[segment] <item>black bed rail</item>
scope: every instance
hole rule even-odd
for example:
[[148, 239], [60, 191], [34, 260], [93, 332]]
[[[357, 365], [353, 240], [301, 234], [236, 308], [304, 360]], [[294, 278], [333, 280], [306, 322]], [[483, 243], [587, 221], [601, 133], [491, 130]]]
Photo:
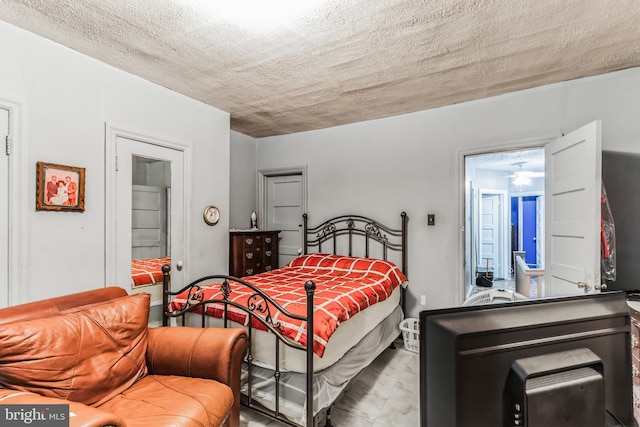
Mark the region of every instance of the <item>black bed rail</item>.
[[[306, 385], [307, 403], [306, 426], [314, 426], [313, 405], [313, 392], [314, 296], [316, 285], [310, 280], [304, 284], [306, 295], [306, 316], [298, 315], [288, 311], [250, 282], [233, 276], [225, 275], [209, 275], [196, 280], [177, 291], [170, 291], [170, 266], [165, 264], [162, 268], [163, 276], [163, 326], [168, 326], [170, 318], [181, 318], [181, 325], [186, 325], [186, 315], [200, 308], [201, 327], [206, 327], [207, 305], [223, 306], [222, 313], [223, 328], [229, 327], [229, 306], [233, 307], [247, 314], [246, 325], [249, 345], [246, 358], [248, 375], [246, 402], [241, 402], [246, 406], [267, 416], [293, 426], [299, 426], [280, 414], [280, 369], [279, 342], [289, 346], [306, 352]], [[253, 359], [251, 346], [254, 320], [256, 320], [275, 335], [276, 344], [275, 369], [274, 373], [276, 397], [273, 410], [264, 408], [252, 402], [252, 375]], [[275, 320], [269, 304], [286, 317], [306, 322], [307, 326], [307, 343], [303, 345], [283, 335], [280, 323]], [[253, 293], [248, 300], [248, 307], [229, 299], [235, 284], [251, 289]], [[204, 299], [202, 284], [212, 284], [219, 283], [222, 298]], [[187, 292], [185, 302], [177, 302], [177, 309], [170, 310], [170, 297], [179, 295]]]

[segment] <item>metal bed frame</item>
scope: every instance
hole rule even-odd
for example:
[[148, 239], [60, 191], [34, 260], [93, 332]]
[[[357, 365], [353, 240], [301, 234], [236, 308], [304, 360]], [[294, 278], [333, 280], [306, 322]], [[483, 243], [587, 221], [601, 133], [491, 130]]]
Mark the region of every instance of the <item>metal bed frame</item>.
[[[170, 291], [170, 266], [166, 265], [161, 268], [163, 272], [163, 326], [168, 326], [171, 318], [180, 318], [183, 326], [186, 322], [186, 313], [200, 311], [201, 327], [205, 327], [206, 306], [212, 304], [222, 306], [222, 320], [224, 329], [229, 327], [229, 306], [242, 311], [248, 316], [247, 329], [249, 346], [246, 358], [247, 374], [247, 394], [243, 396], [241, 404], [270, 418], [295, 427], [302, 427], [285, 417], [280, 410], [280, 343], [306, 352], [306, 426], [315, 426], [313, 402], [313, 339], [307, 339], [306, 347], [282, 335], [280, 323], [275, 321], [270, 306], [285, 316], [306, 322], [308, 331], [313, 330], [314, 295], [316, 286], [311, 280], [303, 284], [306, 292], [306, 316], [297, 315], [289, 312], [247, 280], [227, 275], [210, 275], [197, 279], [178, 291]], [[347, 236], [347, 256], [354, 256], [354, 238], [364, 237], [364, 257], [369, 257], [371, 244], [378, 244], [382, 246], [383, 259], [387, 259], [388, 250], [400, 252], [402, 272], [407, 276], [407, 213], [401, 212], [401, 227], [397, 229], [391, 228], [369, 218], [357, 215], [345, 215], [332, 218], [315, 227], [308, 227], [308, 214], [303, 214], [304, 232], [304, 254], [308, 254], [311, 248], [315, 252], [322, 252], [323, 246], [332, 243], [333, 254], [339, 250], [338, 237]], [[275, 345], [275, 360], [274, 373], [275, 400], [273, 409], [263, 407], [252, 399], [252, 370], [253, 366], [252, 345], [253, 325], [256, 320], [274, 334]], [[235, 287], [243, 287], [251, 289], [251, 296], [246, 307], [228, 299]], [[204, 299], [201, 286], [213, 282], [220, 282], [221, 299]], [[178, 310], [170, 310], [170, 297], [187, 292], [186, 303], [180, 303]], [[401, 306], [404, 313], [406, 291], [403, 286], [401, 293]], [[327, 426], [331, 426], [329, 406], [327, 410]]]

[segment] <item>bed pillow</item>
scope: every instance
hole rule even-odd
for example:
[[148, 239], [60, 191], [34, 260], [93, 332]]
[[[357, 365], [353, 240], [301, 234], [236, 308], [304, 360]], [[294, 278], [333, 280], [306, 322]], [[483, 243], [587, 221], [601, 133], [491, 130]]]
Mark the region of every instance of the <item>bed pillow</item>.
[[333, 272], [343, 274], [354, 272], [367, 272], [385, 276], [391, 281], [392, 289], [399, 285], [407, 286], [408, 279], [394, 263], [384, 260], [372, 258], [363, 258], [329, 254], [317, 253], [300, 256], [291, 261], [288, 266], [289, 267], [310, 269], [316, 272]]
[[145, 356], [147, 345], [147, 333], [150, 298], [148, 294], [137, 294], [73, 309], [58, 315], [4, 324], [0, 330], [0, 386], [10, 389], [32, 392], [45, 396], [65, 399], [89, 405], [100, 405], [128, 388], [139, 379], [147, 374]]

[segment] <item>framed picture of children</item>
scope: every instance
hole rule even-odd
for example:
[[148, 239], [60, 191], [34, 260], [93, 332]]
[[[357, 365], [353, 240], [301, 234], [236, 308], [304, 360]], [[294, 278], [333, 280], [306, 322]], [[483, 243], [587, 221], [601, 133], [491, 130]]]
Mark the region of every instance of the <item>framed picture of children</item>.
[[37, 162], [36, 185], [36, 210], [73, 211], [84, 211], [85, 177], [85, 168], [76, 167], [42, 162]]

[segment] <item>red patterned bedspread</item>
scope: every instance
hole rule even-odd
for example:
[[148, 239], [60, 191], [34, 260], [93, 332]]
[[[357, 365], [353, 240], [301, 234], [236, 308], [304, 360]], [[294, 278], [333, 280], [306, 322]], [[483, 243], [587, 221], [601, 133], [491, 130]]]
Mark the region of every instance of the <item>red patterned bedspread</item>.
[[[306, 317], [306, 293], [303, 286], [307, 280], [312, 280], [317, 285], [314, 297], [314, 352], [322, 357], [326, 345], [330, 337], [340, 324], [359, 312], [376, 303], [386, 300], [395, 288], [406, 283], [407, 279], [397, 266], [390, 262], [376, 259], [360, 258], [323, 254], [312, 254], [299, 257], [286, 266], [273, 271], [243, 278], [247, 281], [255, 285], [291, 313]], [[283, 335], [306, 346], [306, 322], [299, 321], [272, 310], [274, 322], [280, 322]], [[232, 283], [230, 299], [245, 306], [253, 291], [236, 283]], [[204, 299], [222, 299], [220, 283], [203, 286]], [[229, 319], [247, 326], [248, 321], [244, 312], [230, 307], [229, 312]], [[170, 309], [177, 310], [186, 302], [187, 292], [175, 297]], [[222, 311], [220, 306], [207, 305], [207, 315], [222, 317]], [[255, 321], [254, 327], [262, 326], [259, 322]]]
[[161, 267], [166, 264], [170, 264], [170, 257], [164, 257], [160, 258], [146, 259], [136, 260], [132, 260], [131, 282], [132, 286], [139, 286], [157, 283], [161, 283], [163, 278]]

